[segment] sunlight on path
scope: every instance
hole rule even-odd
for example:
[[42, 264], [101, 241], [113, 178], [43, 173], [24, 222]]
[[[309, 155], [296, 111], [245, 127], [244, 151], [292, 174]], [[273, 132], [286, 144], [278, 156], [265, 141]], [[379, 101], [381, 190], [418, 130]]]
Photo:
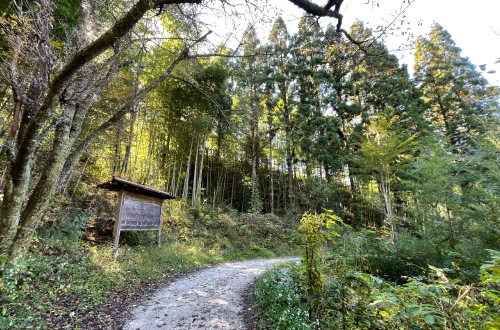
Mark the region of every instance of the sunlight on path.
[[282, 258], [278, 259], [263, 259], [239, 262], [223, 263], [186, 276], [168, 285], [146, 300], [142, 306], [137, 306], [133, 311], [133, 317], [123, 328], [127, 330], [170, 329], [244, 329], [244, 324], [241, 317], [243, 310], [243, 295], [259, 274], [263, 272], [268, 268], [280, 263], [291, 261], [298, 261], [298, 258]]

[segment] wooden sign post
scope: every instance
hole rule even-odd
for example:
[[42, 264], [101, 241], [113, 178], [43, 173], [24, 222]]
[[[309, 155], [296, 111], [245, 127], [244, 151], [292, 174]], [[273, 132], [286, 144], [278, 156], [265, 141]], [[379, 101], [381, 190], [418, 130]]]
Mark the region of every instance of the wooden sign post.
[[160, 245], [163, 205], [163, 200], [168, 199], [173, 199], [174, 197], [167, 193], [148, 186], [142, 185], [114, 176], [112, 181], [101, 184], [99, 187], [113, 191], [119, 191], [118, 195], [117, 212], [114, 229], [114, 256], [116, 260], [118, 253], [118, 249], [119, 239], [121, 231], [135, 231], [152, 230], [158, 232], [158, 245]]

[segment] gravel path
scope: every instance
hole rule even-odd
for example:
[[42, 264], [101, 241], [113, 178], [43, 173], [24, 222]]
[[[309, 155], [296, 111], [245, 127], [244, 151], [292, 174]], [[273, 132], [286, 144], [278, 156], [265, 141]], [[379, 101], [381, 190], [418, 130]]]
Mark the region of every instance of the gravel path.
[[136, 307], [132, 312], [132, 319], [125, 324], [124, 330], [175, 329], [246, 329], [243, 320], [243, 296], [256, 277], [268, 268], [280, 263], [299, 260], [295, 258], [281, 258], [279, 259], [265, 259], [237, 262], [229, 262], [210, 267], [197, 272], [192, 273], [173, 282], [153, 295], [141, 306]]

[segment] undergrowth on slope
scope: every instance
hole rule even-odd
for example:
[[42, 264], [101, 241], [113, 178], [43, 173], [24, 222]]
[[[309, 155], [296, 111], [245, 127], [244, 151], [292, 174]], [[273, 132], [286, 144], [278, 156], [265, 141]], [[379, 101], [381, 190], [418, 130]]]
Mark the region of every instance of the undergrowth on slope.
[[[310, 240], [303, 239], [304, 259], [302, 265], [288, 265], [268, 271], [258, 280], [254, 293], [255, 313], [259, 329], [453, 329], [482, 329], [491, 330], [500, 328], [500, 252], [489, 249], [484, 250], [487, 255], [478, 266], [468, 261], [467, 251], [441, 254], [438, 248], [422, 238], [400, 236], [399, 246], [395, 246], [372, 232], [354, 232], [338, 227], [333, 230], [344, 234], [333, 244], [324, 244], [317, 250], [321, 256], [316, 259], [317, 279], [314, 283], [315, 290], [311, 291], [311, 277], [307, 261], [311, 248]], [[316, 230], [325, 234], [332, 229], [319, 225]], [[320, 216], [305, 215], [303, 219], [308, 219]]]
[[201, 266], [225, 261], [268, 257], [297, 254], [297, 248], [291, 237], [294, 223], [272, 215], [241, 215], [228, 208], [214, 208], [202, 206], [193, 209], [180, 202], [174, 202], [166, 209], [160, 247], [156, 245], [156, 233], [134, 233], [121, 240], [118, 259], [113, 260], [113, 246], [111, 238], [96, 244], [80, 238], [84, 232], [82, 227], [76, 226], [65, 231], [53, 229], [42, 230], [32, 244], [28, 256], [21, 261], [2, 266], [0, 278], [0, 329], [77, 329], [114, 328], [123, 311], [132, 302], [127, 298], [140, 295], [176, 274], [189, 271]]

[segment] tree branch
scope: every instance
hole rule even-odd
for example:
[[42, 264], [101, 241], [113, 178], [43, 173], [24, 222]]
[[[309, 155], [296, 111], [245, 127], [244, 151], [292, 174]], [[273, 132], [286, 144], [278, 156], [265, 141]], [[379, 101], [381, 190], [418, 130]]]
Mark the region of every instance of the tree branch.
[[79, 69], [99, 55], [130, 31], [140, 19], [144, 16], [147, 11], [160, 5], [164, 5], [182, 3], [201, 3], [201, 0], [138, 0], [130, 10], [107, 31], [93, 42], [86, 47], [77, 52], [73, 57], [54, 78], [50, 85], [46, 96], [42, 104], [30, 124], [29, 140], [37, 136], [40, 125], [50, 117], [51, 109], [53, 109], [62, 91], [71, 78]]
[[[340, 21], [342, 20], [343, 16], [339, 13], [340, 7], [343, 1], [344, 0], [329, 0], [325, 7], [322, 7], [308, 0], [288, 0], [308, 13], [315, 16], [324, 17], [331, 17], [335, 18]], [[334, 10], [330, 9], [335, 6]]]

